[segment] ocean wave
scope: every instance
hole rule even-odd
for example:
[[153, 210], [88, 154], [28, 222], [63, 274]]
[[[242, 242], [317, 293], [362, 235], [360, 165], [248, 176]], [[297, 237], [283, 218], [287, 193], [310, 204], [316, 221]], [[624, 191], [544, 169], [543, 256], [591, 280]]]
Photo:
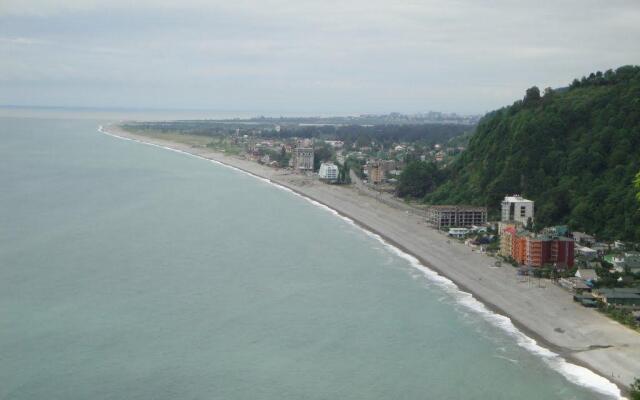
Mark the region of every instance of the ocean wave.
[[470, 293], [463, 291], [452, 281], [420, 263], [417, 258], [389, 243], [379, 235], [366, 229], [358, 224], [352, 219], [341, 214], [334, 209], [278, 183], [245, 170], [214, 160], [177, 149], [121, 136], [105, 131], [101, 125], [97, 130], [104, 134], [117, 138], [136, 142], [168, 150], [214, 163], [248, 175], [301, 198], [341, 219], [346, 223], [357, 228], [368, 236], [378, 241], [386, 248], [399, 257], [407, 261], [412, 267], [421, 272], [428, 281], [438, 286], [454, 298], [457, 303], [482, 316], [485, 320], [514, 338], [519, 346], [542, 359], [548, 367], [558, 372], [570, 382], [611, 398], [612, 399], [625, 399], [621, 394], [620, 390], [614, 383], [586, 368], [569, 362], [555, 352], [541, 346], [532, 338], [526, 335], [513, 324], [510, 318], [490, 310]]

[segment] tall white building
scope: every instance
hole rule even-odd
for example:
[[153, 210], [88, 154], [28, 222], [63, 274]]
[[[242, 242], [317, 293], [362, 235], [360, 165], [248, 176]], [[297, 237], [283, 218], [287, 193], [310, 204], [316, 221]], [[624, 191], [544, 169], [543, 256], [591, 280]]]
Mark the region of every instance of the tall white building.
[[337, 181], [339, 172], [338, 168], [335, 164], [331, 163], [322, 163], [319, 169], [319, 178], [331, 182]]
[[524, 198], [519, 195], [512, 196], [506, 196], [502, 202], [502, 221], [514, 221], [519, 222], [525, 225], [528, 223], [529, 219], [533, 222], [534, 218], [534, 202]]

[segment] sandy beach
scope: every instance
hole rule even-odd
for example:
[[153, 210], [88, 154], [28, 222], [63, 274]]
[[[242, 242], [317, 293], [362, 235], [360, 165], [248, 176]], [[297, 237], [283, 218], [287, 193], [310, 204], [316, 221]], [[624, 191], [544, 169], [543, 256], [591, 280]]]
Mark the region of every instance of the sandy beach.
[[[427, 226], [419, 212], [414, 212], [388, 201], [380, 201], [356, 187], [323, 184], [312, 177], [263, 166], [251, 161], [217, 152], [205, 147], [195, 147], [185, 144], [126, 132], [114, 125], [103, 128], [109, 134], [179, 150], [229, 165], [270, 180], [329, 207], [368, 230], [379, 235], [387, 242], [418, 259], [420, 263], [454, 282], [461, 290], [470, 293], [485, 306], [499, 314], [508, 317], [517, 328], [540, 345], [562, 357], [544, 353], [544, 349], [531, 349], [541, 353], [554, 368], [561, 369], [567, 378], [593, 388], [604, 387], [603, 392], [612, 393], [605, 380], [592, 374], [586, 374], [563, 360], [586, 367], [626, 390], [636, 377], [640, 377], [640, 334], [602, 315], [595, 310], [585, 308], [572, 301], [571, 295], [565, 290], [547, 280], [521, 280], [511, 266], [496, 267], [494, 258], [473, 251], [468, 247]], [[528, 338], [514, 334], [519, 342], [527, 342]], [[525, 347], [538, 347], [533, 343], [520, 343]], [[505, 317], [495, 324], [509, 324]]]

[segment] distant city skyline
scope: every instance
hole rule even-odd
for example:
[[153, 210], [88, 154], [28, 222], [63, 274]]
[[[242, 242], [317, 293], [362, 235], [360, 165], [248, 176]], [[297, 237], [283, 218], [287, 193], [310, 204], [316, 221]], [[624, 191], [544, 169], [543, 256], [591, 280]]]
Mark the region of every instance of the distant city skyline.
[[174, 0], [138, 1], [134, 7], [129, 1], [5, 0], [0, 6], [0, 104], [68, 107], [252, 111], [279, 114], [350, 114], [399, 112], [409, 114], [432, 110], [466, 115], [486, 113], [523, 97], [526, 88], [535, 85], [541, 88], [567, 86], [573, 79], [600, 70], [640, 63], [640, 4], [636, 1], [541, 1], [528, 3], [507, 1], [414, 1], [350, 0], [340, 2], [299, 0], [235, 1]]

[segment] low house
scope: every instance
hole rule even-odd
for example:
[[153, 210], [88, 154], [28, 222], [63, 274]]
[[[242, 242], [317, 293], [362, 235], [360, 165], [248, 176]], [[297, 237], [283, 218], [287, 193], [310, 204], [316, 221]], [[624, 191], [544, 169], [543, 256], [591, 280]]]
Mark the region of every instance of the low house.
[[576, 250], [577, 254], [587, 260], [592, 260], [596, 258], [597, 256], [597, 251], [588, 247], [578, 245], [577, 247], [576, 245]]
[[590, 292], [591, 288], [580, 278], [574, 277], [570, 277], [566, 278], [560, 278], [558, 281], [559, 285], [569, 290], [574, 293]]
[[612, 262], [614, 269], [618, 272], [624, 272], [628, 269], [632, 273], [640, 273], [640, 252], [633, 251], [629, 251], [622, 254], [621, 255], [617, 255], [612, 258]]
[[592, 244], [589, 247], [595, 250], [600, 254], [604, 254], [607, 251], [611, 249], [611, 245], [607, 243], [600, 242], [596, 242]]
[[633, 288], [601, 288], [595, 291], [594, 295], [605, 304], [624, 307], [636, 308], [640, 308], [640, 287], [635, 287]]
[[581, 304], [586, 307], [596, 307], [597, 305], [597, 300], [592, 294], [588, 293], [583, 293], [579, 294], [576, 294], [573, 296], [573, 300], [580, 303]]
[[595, 270], [593, 269], [577, 269], [579, 270], [575, 273], [575, 277], [580, 279], [584, 281], [585, 283], [592, 282], [597, 282], [598, 278], [598, 276]]
[[582, 232], [573, 232], [572, 235], [576, 241], [576, 242], [587, 245], [591, 245], [595, 243], [596, 241], [594, 237], [586, 233]]

